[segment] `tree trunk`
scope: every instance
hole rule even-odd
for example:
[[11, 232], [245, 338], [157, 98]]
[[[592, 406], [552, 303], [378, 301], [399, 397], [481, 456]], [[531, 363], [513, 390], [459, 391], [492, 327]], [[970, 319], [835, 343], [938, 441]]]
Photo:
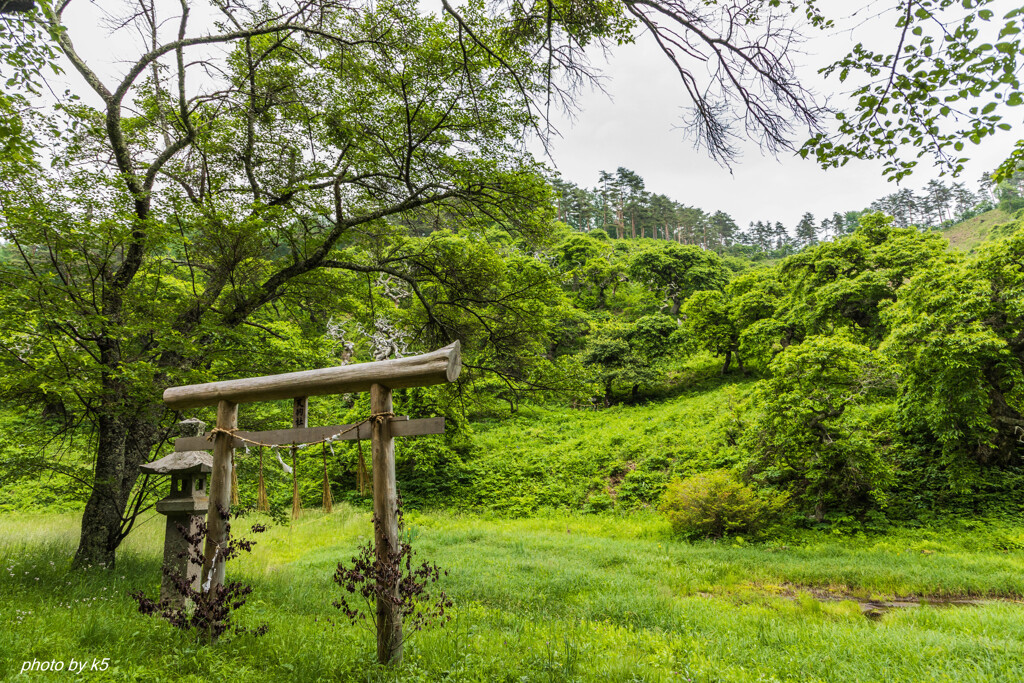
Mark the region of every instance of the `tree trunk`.
[[672, 305], [670, 313], [671, 317], [677, 317], [681, 308], [682, 298], [677, 296], [671, 298], [672, 302]]
[[99, 417], [97, 426], [98, 436], [97, 456], [93, 488], [83, 513], [80, 540], [73, 562], [73, 567], [102, 566], [113, 569], [115, 558], [115, 551], [119, 541], [121, 519], [127, 504], [127, 495], [121, 488], [125, 473], [125, 440], [126, 432], [123, 420], [112, 414], [113, 410], [102, 413]]
[[125, 514], [134, 487], [140, 474], [139, 467], [148, 461], [153, 446], [158, 440], [159, 420], [163, 408], [159, 405], [142, 405], [124, 398], [127, 392], [120, 383], [106, 376], [101, 379], [103, 386], [103, 397], [96, 424], [98, 441], [93, 488], [83, 513], [80, 540], [73, 562], [73, 567], [100, 566], [112, 569], [115, 563], [115, 551], [131, 526], [132, 512]]
[[731, 349], [727, 349], [725, 353], [725, 359], [722, 371], [723, 375], [728, 373], [732, 358], [732, 353]]
[[126, 517], [126, 509], [139, 476], [139, 467], [148, 460], [160, 424], [146, 420], [130, 419], [124, 415], [124, 407], [116, 406], [103, 411], [97, 421], [98, 438], [96, 468], [93, 488], [82, 516], [80, 541], [73, 562], [73, 567], [103, 566], [109, 569], [114, 567], [116, 550], [130, 527], [132, 511]]

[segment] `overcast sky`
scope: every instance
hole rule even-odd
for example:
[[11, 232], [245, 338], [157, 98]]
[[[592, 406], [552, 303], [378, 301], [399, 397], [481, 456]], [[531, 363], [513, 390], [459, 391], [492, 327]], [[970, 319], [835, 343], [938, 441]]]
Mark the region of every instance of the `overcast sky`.
[[[562, 119], [559, 125], [564, 137], [554, 142], [552, 158], [563, 178], [590, 189], [598, 184], [598, 171], [626, 167], [642, 175], [649, 190], [708, 211], [725, 210], [744, 228], [753, 220], [780, 220], [791, 229], [806, 210], [820, 219], [834, 212], [864, 208], [873, 200], [907, 186], [915, 191], [939, 175], [927, 158], [922, 158], [916, 171], [898, 186], [883, 179], [881, 161], [851, 161], [845, 168], [822, 170], [812, 161], [789, 155], [777, 159], [763, 156], [755, 145], [749, 145], [731, 173], [694, 148], [677, 127], [687, 104], [682, 87], [669, 62], [647, 36], [635, 45], [615, 49], [614, 58], [606, 67], [608, 94], [588, 91], [581, 100], [582, 110], [574, 124]], [[891, 15], [861, 22], [887, 3], [824, 2], [823, 9], [842, 20], [845, 29], [831, 31], [807, 44], [803, 72], [816, 91], [829, 95], [835, 107], [849, 106], [835, 79], [825, 80], [815, 73], [817, 67], [845, 54], [858, 40], [894, 52], [898, 38]], [[1007, 155], [1021, 132], [1018, 128], [964, 150], [972, 161], [960, 178], [974, 191], [982, 174], [993, 170]], [[1002, 0], [991, 4], [998, 17], [1020, 4], [1014, 0]]]
[[[595, 187], [600, 170], [614, 171], [620, 165], [641, 174], [649, 190], [709, 211], [725, 210], [744, 228], [753, 220], [780, 220], [791, 229], [806, 210], [820, 219], [837, 211], [865, 208], [871, 201], [900, 188], [882, 179], [882, 162], [852, 162], [840, 169], [821, 170], [811, 161], [788, 155], [777, 159], [763, 156], [755, 145], [748, 145], [730, 173], [693, 147], [678, 127], [688, 101], [672, 66], [648, 36], [641, 36], [635, 45], [614, 47], [611, 61], [604, 65], [606, 92], [583, 92], [577, 121], [557, 121], [562, 137], [554, 141], [550, 160], [564, 178], [584, 187]], [[807, 54], [800, 58], [806, 83], [841, 107], [848, 104], [837, 83], [817, 76], [816, 69], [845, 54], [857, 40], [893, 52], [898, 38], [891, 14], [871, 19], [894, 0], [820, 0], [821, 8], [843, 28], [816, 36], [803, 47]], [[111, 76], [125, 72], [123, 58], [135, 55], [135, 45], [122, 34], [112, 42], [109, 30], [96, 25], [101, 2], [71, 4], [67, 19], [80, 52], [102, 74]], [[962, 178], [973, 191], [982, 173], [994, 169], [1005, 157], [1021, 132], [1015, 129], [967, 150], [972, 161]], [[916, 172], [902, 184], [916, 190], [938, 175], [924, 158]], [[1013, 8], [1019, 0], [997, 0], [990, 5], [999, 17]], [[77, 73], [69, 67], [64, 78], [78, 92], [83, 90]], [[168, 16], [176, 14], [177, 3], [157, 3]], [[197, 6], [193, 31], [198, 33], [204, 7]], [[422, 0], [423, 9], [429, 11], [437, 0]], [[86, 32], [80, 27], [97, 26]]]

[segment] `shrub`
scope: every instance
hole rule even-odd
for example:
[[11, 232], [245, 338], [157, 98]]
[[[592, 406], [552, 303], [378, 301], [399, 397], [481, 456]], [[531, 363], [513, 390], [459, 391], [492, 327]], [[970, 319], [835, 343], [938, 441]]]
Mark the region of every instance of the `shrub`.
[[[245, 604], [252, 587], [240, 581], [231, 581], [211, 588], [212, 569], [208, 572], [206, 584], [197, 589], [193, 584], [193, 578], [166, 564], [162, 571], [171, 581], [177, 593], [184, 597], [184, 606], [179, 606], [176, 602], [165, 597], [155, 600], [149, 598], [141, 591], [135, 591], [128, 594], [138, 603], [138, 611], [143, 614], [161, 616], [174, 626], [184, 630], [191, 630], [212, 644], [229, 629], [233, 613]], [[206, 521], [199, 520], [194, 531], [189, 527], [178, 524], [178, 530], [188, 542], [187, 549], [177, 555], [202, 572], [204, 565], [203, 543], [207, 532]], [[243, 552], [250, 553], [255, 542], [250, 539], [230, 537], [230, 512], [218, 504], [217, 509], [224, 522], [224, 533], [230, 539], [220, 557], [220, 562], [227, 562]], [[267, 632], [269, 626], [265, 624], [255, 629], [234, 628], [236, 634], [248, 633], [259, 636]], [[263, 524], [254, 524], [251, 528], [252, 533], [261, 533], [267, 530]], [[219, 559], [214, 555], [214, 564]]]
[[788, 499], [787, 494], [776, 494], [765, 497], [758, 496], [752, 488], [738, 481], [727, 471], [719, 470], [693, 476], [684, 480], [676, 479], [668, 484], [662, 499], [661, 509], [669, 519], [674, 533], [689, 538], [719, 538], [727, 534], [740, 533], [755, 533], [771, 521]]

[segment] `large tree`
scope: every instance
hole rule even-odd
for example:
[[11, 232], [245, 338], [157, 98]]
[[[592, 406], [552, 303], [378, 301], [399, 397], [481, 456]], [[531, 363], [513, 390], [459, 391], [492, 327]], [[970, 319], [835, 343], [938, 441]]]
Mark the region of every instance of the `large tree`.
[[970, 485], [970, 458], [979, 464], [1020, 467], [1024, 452], [1019, 436], [1024, 432], [1024, 272], [1024, 233], [1020, 232], [991, 245], [973, 258], [958, 257], [920, 269], [882, 317], [892, 330], [881, 348], [897, 362], [903, 381], [898, 406], [907, 431], [924, 430], [932, 436], [944, 463], [954, 472], [957, 485]]
[[[423, 324], [412, 335], [421, 347], [467, 335], [459, 309], [472, 309], [480, 321], [487, 307], [504, 317], [530, 321], [530, 311], [511, 312], [518, 300], [492, 282], [476, 285], [471, 263], [457, 270], [443, 243], [402, 240], [402, 225], [436, 218], [463, 225], [496, 223], [526, 239], [545, 229], [546, 191], [528, 156], [511, 143], [532, 120], [508, 95], [518, 87], [485, 50], [463, 44], [450, 23], [422, 16], [411, 3], [386, 3], [356, 11], [329, 2], [277, 16], [226, 8], [221, 33], [189, 37], [189, 5], [173, 18], [177, 34], [163, 43], [162, 18], [149, 3], [131, 20], [151, 33], [152, 45], [115, 84], [91, 69], [78, 52], [56, 9], [43, 8], [64, 53], [102, 103], [98, 108], [71, 103], [50, 120], [62, 136], [51, 148], [53, 168], [10, 162], [2, 169], [3, 234], [19, 251], [2, 278], [7, 311], [19, 310], [25, 318], [4, 317], [5, 398], [27, 404], [54, 405], [92, 427], [96, 450], [95, 478], [84, 516], [77, 563], [113, 563], [115, 548], [128, 530], [129, 502], [140, 471], [173, 419], [160, 407], [160, 391], [171, 384], [261, 370], [252, 353], [252, 334], [281, 334], [270, 324], [283, 313], [324, 325], [329, 315], [351, 313], [339, 299], [353, 278], [388, 276], [407, 289]], [[186, 58], [187, 48], [205, 44], [224, 45], [227, 59]]]
[[[24, 316], [3, 331], [4, 400], [49, 409], [91, 429], [96, 447], [95, 478], [83, 518], [78, 564], [113, 563], [115, 549], [129, 528], [131, 496], [140, 472], [175, 417], [162, 410], [158, 395], [167, 385], [248, 372], [249, 351], [264, 335], [277, 335], [284, 349], [296, 342], [274, 325], [289, 314], [314, 332], [366, 276], [368, 293], [381, 276], [406, 288], [417, 313], [412, 333], [422, 345], [458, 337], [481, 307], [520, 330], [514, 334], [483, 333], [488, 344], [525, 334], [529, 306], [516, 308], [517, 291], [462, 285], [435, 252], [449, 242], [418, 244], [403, 238], [440, 225], [498, 226], [529, 244], [542, 238], [550, 218], [545, 186], [521, 144], [526, 130], [548, 135], [547, 114], [554, 105], [571, 105], [574, 94], [596, 75], [583, 50], [593, 44], [615, 45], [646, 31], [664, 50], [693, 101], [692, 132], [713, 157], [729, 160], [737, 133], [745, 132], [771, 149], [791, 148], [797, 124], [813, 130], [820, 111], [795, 76], [789, 53], [795, 34], [788, 16], [802, 3], [754, 0], [701, 3], [666, 2], [441, 4], [440, 17], [411, 2], [354, 3], [329, 0], [259, 4], [126, 1], [104, 8], [116, 42], [139, 47], [117, 76], [98, 68], [77, 40], [97, 26], [90, 20], [65, 21], [70, 2], [41, 0], [25, 14], [28, 3], [5, 3], [0, 18], [0, 61], [17, 69], [0, 97], [0, 126], [17, 137], [0, 152], [4, 238], [14, 245], [17, 257], [3, 266], [3, 306]], [[36, 93], [61, 93], [48, 66], [73, 72], [78, 79], [52, 112]], [[545, 278], [538, 275], [526, 291], [544, 290]], [[496, 349], [484, 358], [508, 358]]]
[[628, 271], [633, 280], [644, 284], [665, 301], [672, 317], [678, 316], [682, 303], [693, 293], [700, 290], [720, 289], [727, 282], [727, 271], [720, 257], [716, 254], [691, 245], [681, 245], [670, 242], [657, 242], [638, 252], [631, 260]]

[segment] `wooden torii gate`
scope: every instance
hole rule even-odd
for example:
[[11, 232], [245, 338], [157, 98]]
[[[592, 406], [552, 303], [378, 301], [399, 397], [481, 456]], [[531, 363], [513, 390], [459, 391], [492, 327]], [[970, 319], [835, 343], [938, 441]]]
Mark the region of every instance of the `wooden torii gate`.
[[[414, 420], [393, 416], [392, 389], [427, 386], [456, 381], [461, 369], [460, 343], [456, 343], [423, 355], [322, 369], [169, 388], [163, 393], [163, 401], [169, 407], [178, 410], [217, 405], [216, 427], [213, 431], [213, 464], [209, 488], [209, 505], [204, 553], [203, 581], [210, 583], [208, 591], [224, 584], [225, 562], [216, 559], [228, 542], [224, 521], [218, 510], [230, 510], [231, 471], [233, 449], [244, 446], [246, 440], [283, 446], [322, 441], [332, 437], [339, 440], [371, 439], [374, 514], [379, 521], [375, 529], [375, 548], [378, 559], [398, 551], [397, 498], [393, 437], [444, 433], [444, 417]], [[309, 428], [306, 424], [306, 403], [309, 396], [359, 392], [370, 391], [371, 416], [366, 421], [352, 425], [339, 425]], [[238, 404], [293, 398], [294, 414], [292, 429], [254, 432], [237, 431]], [[381, 663], [397, 663], [402, 657], [402, 625], [397, 606], [377, 599], [377, 657]], [[175, 451], [209, 449], [208, 437], [181, 437], [175, 441]]]

